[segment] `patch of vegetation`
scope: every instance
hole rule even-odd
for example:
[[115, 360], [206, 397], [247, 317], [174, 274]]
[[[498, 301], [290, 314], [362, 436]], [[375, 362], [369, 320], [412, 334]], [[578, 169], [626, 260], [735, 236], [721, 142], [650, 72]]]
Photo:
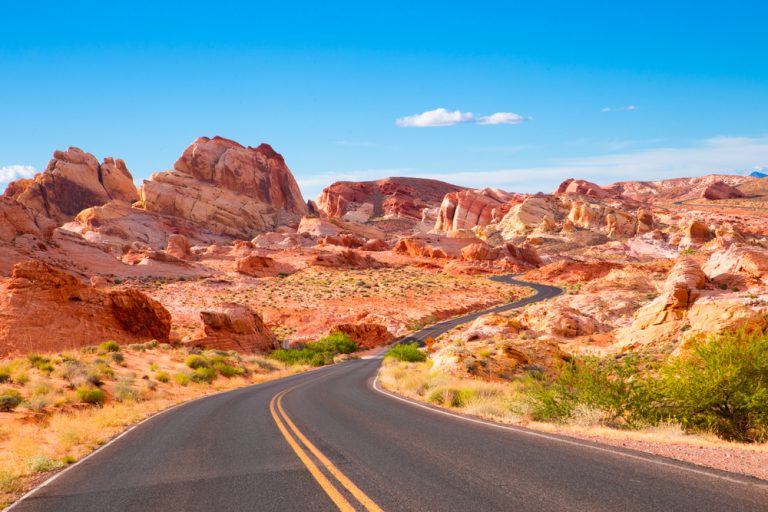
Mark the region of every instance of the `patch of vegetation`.
[[47, 373], [51, 373], [54, 369], [54, 368], [49, 357], [44, 356], [37, 354], [28, 354], [27, 358], [31, 366], [36, 369], [42, 372]]
[[269, 357], [289, 365], [304, 365], [316, 367], [334, 363], [335, 355], [354, 353], [358, 348], [358, 344], [351, 339], [348, 335], [340, 332], [335, 332], [317, 341], [306, 343], [304, 348], [286, 349], [278, 349], [270, 353]]
[[4, 389], [0, 394], [0, 412], [8, 412], [12, 411], [18, 407], [21, 403], [23, 399], [21, 394], [19, 391], [12, 389]]
[[117, 342], [109, 340], [104, 342], [99, 345], [99, 350], [103, 352], [120, 352], [120, 346]]
[[394, 346], [386, 353], [385, 358], [389, 358], [404, 362], [422, 362], [426, 360], [426, 354], [419, 349], [417, 343], [413, 343], [409, 344], [399, 344]]
[[193, 369], [206, 368], [210, 368], [210, 361], [205, 357], [201, 355], [197, 354], [192, 354], [185, 359], [185, 363], [188, 367]]
[[174, 381], [178, 384], [182, 386], [187, 386], [191, 380], [191, 376], [186, 373], [178, 373], [174, 375]]
[[39, 473], [51, 471], [62, 467], [66, 464], [62, 461], [56, 460], [44, 455], [37, 455], [30, 459], [27, 464], [28, 468], [31, 473]]
[[105, 403], [106, 395], [103, 390], [94, 387], [82, 386], [77, 389], [76, 392], [78, 399], [83, 403], [101, 406]]
[[170, 376], [168, 372], [164, 371], [158, 371], [155, 375], [156, 380], [159, 382], [164, 383], [168, 383], [170, 380]]

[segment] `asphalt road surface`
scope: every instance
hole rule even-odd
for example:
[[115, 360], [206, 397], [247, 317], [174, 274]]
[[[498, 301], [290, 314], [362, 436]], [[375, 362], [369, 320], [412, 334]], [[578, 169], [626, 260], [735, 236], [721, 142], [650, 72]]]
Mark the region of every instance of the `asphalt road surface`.
[[[197, 400], [153, 417], [32, 493], [13, 507], [13, 511], [282, 511], [347, 510], [438, 511], [768, 511], [768, 483], [640, 453], [455, 416], [378, 391], [374, 381], [380, 359], [350, 361], [298, 375]], [[477, 316], [473, 314], [425, 329], [414, 338], [422, 340]], [[557, 295], [559, 289], [536, 285], [538, 296], [494, 310], [501, 310]]]

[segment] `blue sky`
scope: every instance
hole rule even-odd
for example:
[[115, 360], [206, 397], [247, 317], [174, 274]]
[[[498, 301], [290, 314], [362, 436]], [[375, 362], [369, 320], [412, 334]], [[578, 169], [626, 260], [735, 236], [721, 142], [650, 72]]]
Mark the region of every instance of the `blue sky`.
[[[286, 157], [307, 198], [314, 198], [322, 187], [337, 179], [371, 179], [394, 175], [433, 177], [469, 186], [495, 186], [518, 192], [549, 191], [571, 175], [605, 183], [625, 179], [656, 179], [717, 171], [742, 173], [768, 165], [768, 7], [757, 2], [481, 2], [455, 4], [446, 2], [247, 2], [185, 2], [181, 4], [28, 1], [5, 4], [0, 22], [0, 182], [44, 167], [54, 150], [75, 145], [98, 156], [124, 157], [138, 184], [153, 172], [169, 169], [185, 147], [199, 135], [221, 135], [251, 146], [267, 141]], [[447, 126], [401, 126], [415, 123], [398, 120], [440, 108], [465, 121]], [[493, 113], [508, 113], [494, 118], [518, 123], [482, 124]]]

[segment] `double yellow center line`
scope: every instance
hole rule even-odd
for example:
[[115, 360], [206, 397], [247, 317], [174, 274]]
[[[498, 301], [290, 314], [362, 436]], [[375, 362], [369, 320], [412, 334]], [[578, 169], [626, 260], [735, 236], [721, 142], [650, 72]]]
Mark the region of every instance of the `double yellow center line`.
[[383, 512], [381, 508], [363, 492], [342, 472], [299, 430], [286, 413], [282, 406], [282, 398], [298, 385], [275, 395], [270, 402], [270, 412], [280, 431], [288, 443], [314, 478], [340, 511], [347, 512], [353, 512], [357, 510], [337, 488], [312, 459], [307, 451], [308, 450], [331, 475], [369, 512]]

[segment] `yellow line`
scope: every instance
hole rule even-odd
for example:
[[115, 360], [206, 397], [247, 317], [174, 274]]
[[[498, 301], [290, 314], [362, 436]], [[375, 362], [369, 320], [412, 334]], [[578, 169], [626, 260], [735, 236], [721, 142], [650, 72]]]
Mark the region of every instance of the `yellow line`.
[[331, 483], [328, 479], [319, 469], [306, 453], [292, 437], [278, 416], [275, 410], [274, 404], [277, 398], [282, 395], [282, 393], [274, 396], [270, 402], [270, 411], [279, 429], [288, 443], [321, 487], [325, 492], [342, 512], [355, 512], [355, 508], [349, 503]]
[[361, 490], [343, 473], [308, 439], [301, 432], [291, 420], [282, 407], [282, 398], [287, 392], [278, 395], [276, 404], [279, 411], [285, 421], [293, 432], [301, 441], [329, 471], [369, 512], [383, 512], [381, 508]]

